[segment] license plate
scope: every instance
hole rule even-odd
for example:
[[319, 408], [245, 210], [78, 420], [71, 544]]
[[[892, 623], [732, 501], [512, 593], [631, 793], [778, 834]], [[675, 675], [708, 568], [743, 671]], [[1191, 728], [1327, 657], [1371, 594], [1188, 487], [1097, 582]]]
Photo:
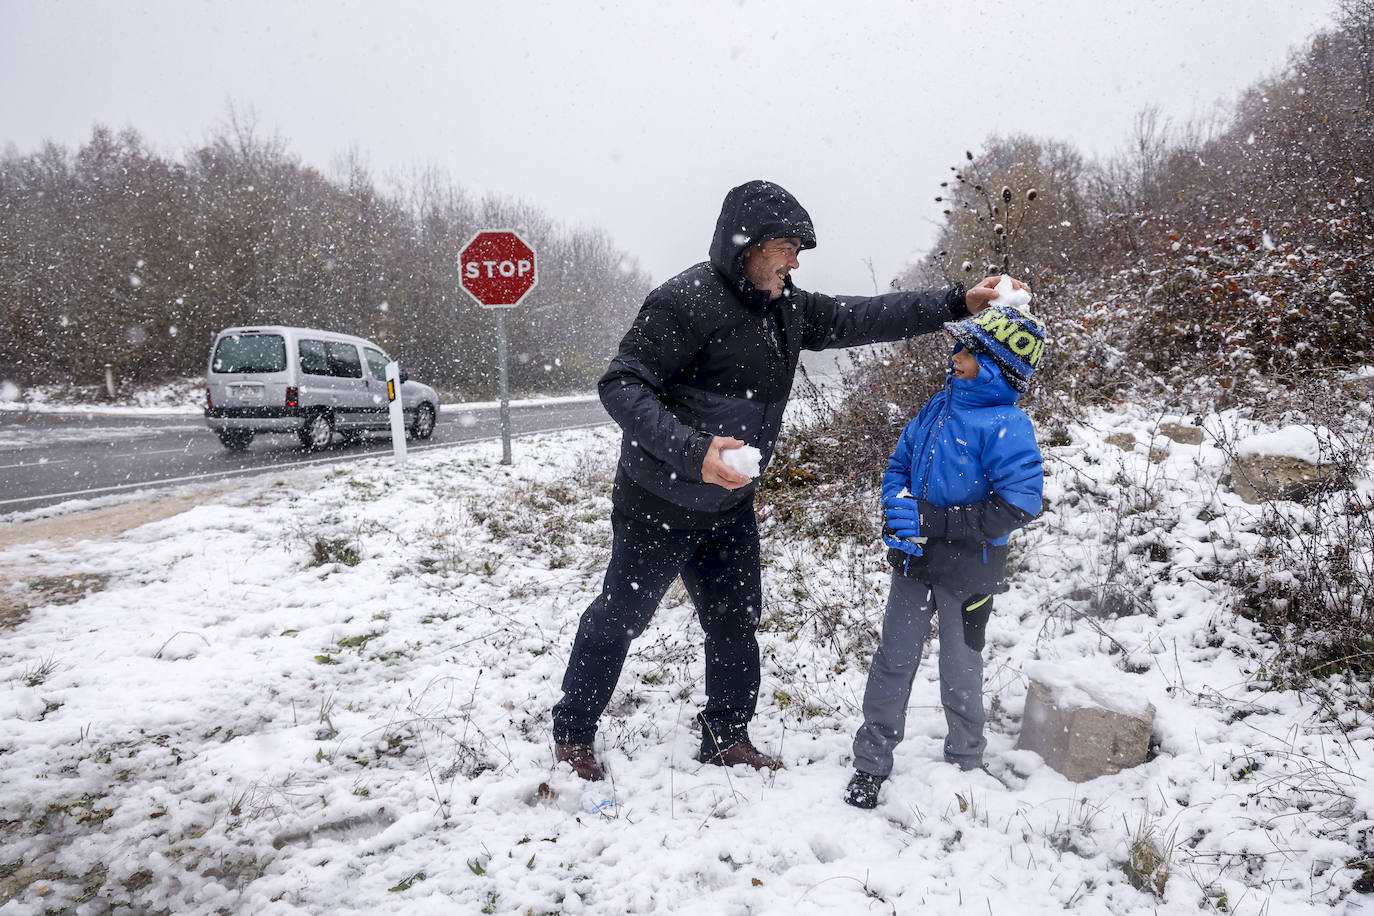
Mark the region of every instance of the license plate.
[[231, 396], [247, 398], [261, 398], [263, 393], [263, 387], [255, 385], [237, 385], [229, 387], [229, 393]]

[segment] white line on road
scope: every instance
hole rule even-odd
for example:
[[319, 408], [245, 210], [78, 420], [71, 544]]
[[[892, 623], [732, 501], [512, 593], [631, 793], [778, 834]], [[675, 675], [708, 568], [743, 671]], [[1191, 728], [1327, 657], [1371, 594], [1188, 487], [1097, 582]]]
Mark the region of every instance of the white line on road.
[[[67, 463], [72, 459], [44, 459], [39, 461], [21, 462], [16, 464], [0, 465], [0, 469], [43, 466]], [[120, 459], [125, 458], [137, 458], [145, 456], [166, 453], [186, 453], [187, 447], [182, 448], [146, 451], [108, 456], [110, 458]]]
[[112, 458], [136, 458], [151, 455], [166, 453], [183, 453], [187, 452], [189, 446], [180, 448], [144, 451], [110, 456]]
[[[187, 483], [245, 474], [268, 474], [288, 472], [297, 467], [322, 463], [333, 463], [366, 457], [389, 458], [388, 454], [383, 452], [373, 455], [351, 455], [329, 456], [270, 467], [253, 467], [101, 487], [74, 491], [0, 500], [0, 506], [51, 499], [62, 499], [143, 488], [155, 488], [178, 483]], [[500, 440], [500, 435], [467, 440], [456, 443], [445, 443], [410, 447], [411, 452], [460, 447], [485, 442]], [[514, 435], [519, 436], [588, 428], [606, 425], [606, 421], [595, 423], [533, 431]]]

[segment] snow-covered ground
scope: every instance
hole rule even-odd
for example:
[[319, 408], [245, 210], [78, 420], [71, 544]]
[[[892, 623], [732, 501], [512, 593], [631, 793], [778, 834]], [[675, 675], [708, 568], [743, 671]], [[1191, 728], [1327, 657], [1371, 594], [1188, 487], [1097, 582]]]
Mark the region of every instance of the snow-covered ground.
[[[934, 660], [918, 672], [905, 740], [877, 811], [860, 811], [841, 803], [867, 666], [889, 582], [879, 545], [799, 540], [793, 527], [765, 518], [764, 683], [752, 737], [787, 762], [775, 775], [697, 765], [691, 720], [703, 697], [700, 631], [685, 593], [676, 585], [631, 656], [598, 740], [613, 806], [593, 814], [587, 785], [552, 763], [549, 715], [579, 615], [598, 589], [609, 547], [609, 484], [617, 440], [611, 427], [516, 439], [513, 466], [500, 466], [497, 442], [422, 453], [398, 470], [389, 459], [257, 477], [197, 508], [110, 539], [31, 543], [0, 551], [0, 610], [19, 622], [0, 638], [0, 902], [0, 913], [479, 913], [944, 914], [1157, 913], [1316, 914], [1360, 912], [1372, 898], [1350, 890], [1374, 835], [1374, 739], [1369, 696], [1352, 685], [1347, 703], [1268, 689], [1262, 670], [1273, 654], [1252, 623], [1234, 614], [1217, 576], [1257, 537], [1255, 512], [1218, 483], [1226, 458], [1210, 443], [1188, 446], [1157, 435], [1160, 416], [1125, 409], [1070, 428], [1070, 443], [1047, 448], [1047, 514], [1013, 541], [1017, 575], [990, 622], [986, 657], [990, 774], [961, 772], [941, 762], [942, 718]], [[1155, 750], [1143, 766], [1076, 785], [1015, 744], [1030, 671], [1044, 665], [1155, 706]], [[1161, 900], [1131, 884], [1126, 863], [1152, 842], [1168, 862]]]

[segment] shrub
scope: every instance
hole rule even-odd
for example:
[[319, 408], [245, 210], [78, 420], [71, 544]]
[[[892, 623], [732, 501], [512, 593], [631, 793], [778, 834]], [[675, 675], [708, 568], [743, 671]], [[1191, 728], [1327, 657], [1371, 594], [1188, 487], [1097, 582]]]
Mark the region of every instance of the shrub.
[[772, 517], [792, 523], [801, 522], [807, 535], [877, 538], [880, 532], [875, 495], [893, 448], [906, 423], [915, 416], [924, 402], [943, 385], [950, 341], [942, 335], [929, 335], [854, 358], [841, 372], [841, 379], [834, 395], [804, 379], [797, 396], [808, 419], [804, 424], [788, 426], [759, 485], [759, 502]]

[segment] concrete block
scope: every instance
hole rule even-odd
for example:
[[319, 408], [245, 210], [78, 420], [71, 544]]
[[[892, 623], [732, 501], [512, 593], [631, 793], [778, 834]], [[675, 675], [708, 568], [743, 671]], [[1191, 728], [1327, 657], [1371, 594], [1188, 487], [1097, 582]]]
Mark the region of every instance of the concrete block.
[[1310, 493], [1325, 488], [1350, 486], [1334, 459], [1342, 450], [1335, 435], [1323, 427], [1290, 425], [1271, 432], [1250, 436], [1235, 443], [1229, 483], [1234, 491], [1247, 503], [1256, 504], [1269, 500], [1301, 500]]
[[1201, 445], [1204, 441], [1204, 432], [1201, 428], [1165, 422], [1160, 425], [1160, 432], [1175, 442], [1188, 445]]
[[1232, 462], [1230, 474], [1231, 489], [1249, 504], [1258, 504], [1267, 500], [1300, 500], [1307, 494], [1339, 480], [1338, 468], [1332, 464], [1315, 464], [1298, 458], [1282, 456], [1251, 455], [1239, 457]]
[[1059, 673], [1046, 673], [1040, 677], [1032, 676], [1016, 747], [1036, 751], [1054, 769], [1072, 781], [1079, 782], [1116, 773], [1144, 762], [1148, 748], [1155, 712], [1153, 705], [1122, 691], [1107, 691], [1098, 685], [1076, 682]]

